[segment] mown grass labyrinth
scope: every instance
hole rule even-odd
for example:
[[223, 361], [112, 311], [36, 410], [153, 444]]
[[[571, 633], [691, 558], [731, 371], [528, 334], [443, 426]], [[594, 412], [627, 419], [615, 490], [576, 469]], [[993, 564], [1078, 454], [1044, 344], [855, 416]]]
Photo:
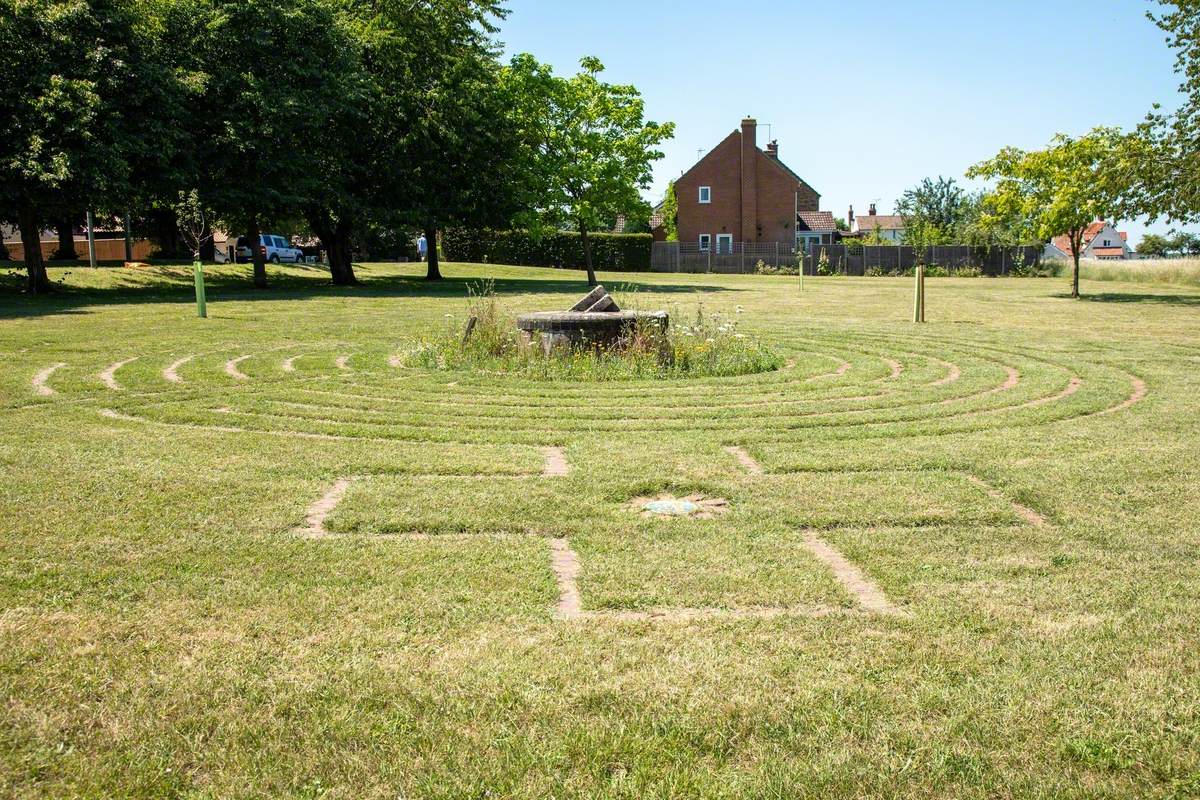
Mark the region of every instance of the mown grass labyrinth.
[[[396, 353], [330, 351], [320, 343], [258, 350], [240, 346], [215, 352], [129, 355], [107, 365], [54, 363], [33, 374], [29, 383], [38, 396], [82, 400], [106, 420], [141, 425], [186, 427], [223, 436], [241, 433], [328, 440], [404, 441], [426, 445], [496, 443], [540, 449], [546, 460], [542, 476], [566, 475], [570, 467], [563, 448], [586, 437], [704, 435], [731, 454], [750, 475], [800, 474], [773, 466], [768, 473], [746, 448], [783, 445], [817, 434], [827, 439], [922, 436], [1043, 424], [1124, 410], [1146, 396], [1146, 382], [1127, 371], [1084, 360], [1056, 361], [1014, 347], [972, 346], [916, 335], [862, 336], [841, 330], [818, 336], [810, 332], [790, 342], [786, 367], [774, 373], [709, 380], [551, 383], [495, 376], [402, 368]], [[448, 475], [411, 473], [402, 476], [336, 476], [328, 491], [314, 502], [299, 533], [319, 537], [343, 535], [425, 536], [464, 524], [475, 535], [503, 533], [481, 507], [527, 490], [512, 482], [536, 473], [514, 471]], [[951, 499], [957, 507], [982, 494], [993, 504], [989, 523], [1041, 524], [1043, 516], [1011, 500], [967, 469], [937, 468], [932, 480], [919, 469], [895, 477], [899, 494], [924, 506]], [[890, 614], [898, 611], [873, 584], [812, 532], [817, 527], [868, 525], [897, 514], [842, 519], [832, 507], [776, 515], [805, 532], [809, 553], [833, 569], [858, 606]], [[628, 523], [618, 511], [592, 507], [587, 514], [541, 526], [553, 540], [553, 566], [559, 588], [558, 616], [571, 619], [584, 613], [577, 579], [587, 572], [566, 536], [603, 520], [615, 530]], [[491, 478], [467, 520], [448, 521], [442, 512], [420, 509], [421, 478], [466, 479]], [[762, 479], [766, 493], [742, 501], [766, 510], [772, 497], [791, 495], [797, 504], [807, 504], [803, 484]], [[799, 606], [775, 604], [732, 609], [735, 614], [828, 613], [835, 603]], [[731, 609], [667, 607], [640, 613], [652, 618], [694, 617]], [[950, 512], [904, 519], [910, 525], [963, 522], [971, 517]], [[867, 473], [822, 467], [845, 482], [835, 494], [854, 493], [854, 477]], [[349, 492], [354, 510], [338, 509]], [[397, 520], [386, 510], [409, 506]], [[568, 497], [558, 497], [552, 506], [570, 505]], [[845, 600], [827, 592], [822, 601]]]
[[[210, 321], [192, 320], [185, 295], [154, 281], [154, 295], [124, 306], [84, 285], [37, 313], [9, 298], [0, 325], [5, 520], [0, 672], [7, 701], [4, 788], [14, 794], [195, 793], [328, 796], [498, 796], [797, 795], [989, 796], [1006, 787], [1015, 793], [1184, 796], [1200, 768], [1189, 747], [1200, 681], [1186, 648], [1200, 636], [1189, 601], [1200, 588], [1191, 553], [1199, 535], [1188, 499], [1200, 488], [1193, 310], [1176, 303], [1070, 303], [1051, 281], [932, 280], [928, 326], [907, 323], [907, 281], [815, 279], [802, 296], [787, 278], [637, 275], [638, 304], [733, 313], [784, 356], [781, 370], [733, 378], [553, 383], [478, 372], [405, 368], [402, 356], [420, 331], [463, 318], [465, 284], [427, 287], [395, 267], [371, 267], [359, 297], [309, 285], [305, 271], [284, 270], [276, 298], [228, 288], [210, 293]], [[458, 265], [455, 272], [499, 275], [498, 294], [515, 309], [559, 308], [580, 289], [572, 274]], [[707, 518], [644, 516], [631, 500], [696, 497]]]

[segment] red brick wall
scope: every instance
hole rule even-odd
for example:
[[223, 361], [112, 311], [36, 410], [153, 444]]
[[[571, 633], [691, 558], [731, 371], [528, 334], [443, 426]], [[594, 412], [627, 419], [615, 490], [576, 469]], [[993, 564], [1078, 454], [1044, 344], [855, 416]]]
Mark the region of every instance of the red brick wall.
[[[739, 132], [735, 131], [712, 150], [694, 167], [676, 182], [676, 193], [678, 201], [678, 227], [679, 241], [696, 245], [700, 233], [712, 234], [714, 247], [717, 234], [729, 233], [738, 241], [741, 230], [741, 144]], [[700, 186], [711, 186], [711, 203], [706, 205], [698, 203], [698, 191]]]
[[[741, 131], [734, 131], [675, 183], [679, 209], [678, 225], [679, 241], [695, 245], [701, 233], [711, 234], [715, 248], [717, 234], [732, 234], [735, 242], [795, 244], [795, 211], [819, 211], [819, 195], [805, 184], [799, 184], [789, 172], [756, 148], [753, 161], [756, 173], [751, 181], [745, 181], [742, 173], [743, 145]], [[711, 186], [711, 204], [701, 204], [697, 201], [700, 186]], [[743, 203], [743, 187], [756, 187], [756, 195], [752, 202]]]

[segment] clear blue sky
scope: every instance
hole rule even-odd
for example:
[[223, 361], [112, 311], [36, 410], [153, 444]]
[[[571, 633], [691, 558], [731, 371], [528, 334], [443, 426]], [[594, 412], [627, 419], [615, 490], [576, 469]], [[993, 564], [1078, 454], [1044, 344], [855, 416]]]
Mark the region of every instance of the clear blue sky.
[[[1153, 6], [1144, 0], [1077, 1], [895, 0], [890, 3], [837, 0], [824, 2], [680, 0], [509, 0], [510, 13], [499, 34], [509, 53], [529, 51], [563, 75], [576, 72], [581, 55], [596, 55], [606, 64], [608, 81], [635, 84], [645, 96], [649, 119], [676, 122], [677, 130], [656, 170], [651, 199], [659, 200], [668, 181], [695, 163], [698, 149], [713, 147], [748, 114], [760, 120], [759, 147], [767, 143], [766, 123], [780, 144], [781, 158], [822, 194], [822, 208], [842, 217], [851, 203], [860, 214], [876, 199], [882, 214], [890, 211], [899, 193], [926, 176], [962, 176], [967, 167], [1009, 144], [1029, 149], [1044, 146], [1055, 132], [1078, 134], [1098, 125], [1134, 126], [1157, 100], [1170, 108], [1178, 103], [1174, 58], [1161, 33], [1144, 15]], [[1124, 221], [1135, 242], [1147, 228], [1138, 222]]]

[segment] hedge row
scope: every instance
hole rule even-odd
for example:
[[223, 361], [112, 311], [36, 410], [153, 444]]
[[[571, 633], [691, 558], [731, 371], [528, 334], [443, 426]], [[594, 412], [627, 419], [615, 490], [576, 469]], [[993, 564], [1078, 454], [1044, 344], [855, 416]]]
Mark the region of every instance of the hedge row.
[[[536, 239], [524, 231], [499, 231], [476, 229], [445, 230], [442, 237], [442, 248], [445, 259], [450, 261], [564, 268], [584, 268], [585, 260], [581, 236], [577, 233], [561, 231], [545, 234]], [[646, 271], [650, 269], [653, 237], [649, 234], [621, 234], [598, 233], [589, 235], [594, 269], [610, 271]]]

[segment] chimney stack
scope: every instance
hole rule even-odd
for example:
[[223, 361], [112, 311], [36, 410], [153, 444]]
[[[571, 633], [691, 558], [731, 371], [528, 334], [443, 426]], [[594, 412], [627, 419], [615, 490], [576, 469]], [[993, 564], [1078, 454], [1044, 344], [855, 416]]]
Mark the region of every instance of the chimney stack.
[[766, 154], [777, 161], [779, 157], [779, 149], [777, 140], [773, 140], [767, 145]]
[[868, 214], [871, 216], [876, 216], [877, 212], [875, 203], [872, 202], [869, 206]]
[[855, 218], [854, 211], [852, 203], [849, 207], [847, 218], [847, 224], [850, 231], [854, 231], [854, 222]]
[[743, 242], [756, 242], [758, 237], [757, 228], [757, 155], [756, 132], [757, 124], [755, 119], [747, 117], [741, 121], [741, 227], [740, 234]]

